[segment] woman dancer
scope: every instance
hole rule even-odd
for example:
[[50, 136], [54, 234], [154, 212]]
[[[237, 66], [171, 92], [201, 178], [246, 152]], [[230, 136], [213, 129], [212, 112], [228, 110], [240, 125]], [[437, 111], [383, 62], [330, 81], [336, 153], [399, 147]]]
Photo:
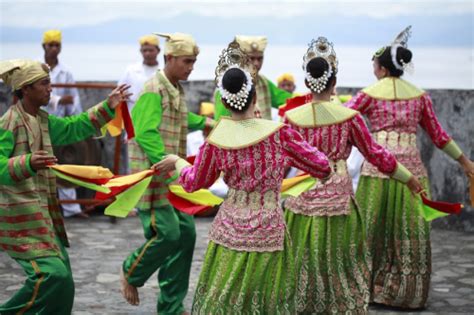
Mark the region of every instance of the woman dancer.
[[325, 182], [318, 182], [313, 188], [297, 197], [290, 197], [285, 202], [286, 218], [293, 244], [293, 250], [298, 278], [297, 293], [297, 311], [306, 314], [326, 314], [330, 313], [349, 314], [362, 314], [367, 313], [369, 298], [368, 280], [370, 273], [370, 262], [365, 244], [365, 223], [360, 211], [355, 202], [351, 180], [347, 172], [346, 161], [353, 145], [381, 172], [403, 183], [407, 183], [415, 192], [422, 187], [411, 173], [398, 163], [393, 155], [375, 142], [358, 112], [331, 101], [331, 93], [335, 87], [338, 63], [333, 46], [325, 37], [311, 41], [304, 57], [304, 69], [306, 76], [306, 84], [311, 91], [313, 98], [311, 102], [287, 112], [285, 119], [294, 129], [302, 134], [304, 139], [327, 155], [334, 172], [330, 179]]
[[331, 171], [326, 157], [303, 140], [299, 134], [284, 124], [267, 120], [254, 118], [255, 103], [254, 70], [249, 70], [250, 63], [234, 41], [222, 54], [216, 71], [218, 86], [224, 104], [231, 111], [232, 117], [221, 119], [201, 148], [193, 166], [175, 156], [169, 156], [155, 167], [161, 172], [176, 168], [180, 173], [180, 182], [188, 192], [211, 185], [224, 171], [224, 180], [229, 187], [228, 197], [221, 206], [209, 232], [210, 240], [194, 299], [193, 314], [293, 314], [295, 285], [293, 257], [289, 249], [289, 240], [285, 232], [285, 224], [280, 203], [280, 188], [284, 175], [285, 167], [292, 165], [319, 178], [326, 178]]
[[[364, 212], [364, 217], [368, 225], [368, 244], [373, 263], [371, 290], [371, 300], [377, 303], [406, 308], [424, 308], [428, 296], [431, 270], [430, 225], [420, 215], [419, 198], [411, 194], [406, 187], [382, 174], [370, 164], [364, 163], [356, 195], [359, 206]], [[424, 189], [428, 190], [427, 172], [421, 161], [420, 154], [416, 146], [416, 134], [418, 124], [428, 133], [435, 145], [455, 160], [459, 162], [468, 176], [474, 176], [474, 168], [472, 163], [442, 128], [433, 110], [432, 102], [428, 94], [401, 78], [405, 70], [411, 68], [412, 53], [407, 48], [407, 41], [410, 35], [409, 26], [391, 44], [380, 49], [373, 56], [374, 73], [379, 81], [363, 90], [350, 101], [349, 106], [365, 115], [370, 123], [373, 136], [377, 142], [394, 153], [397, 159], [406, 166], [415, 175], [421, 179]]]

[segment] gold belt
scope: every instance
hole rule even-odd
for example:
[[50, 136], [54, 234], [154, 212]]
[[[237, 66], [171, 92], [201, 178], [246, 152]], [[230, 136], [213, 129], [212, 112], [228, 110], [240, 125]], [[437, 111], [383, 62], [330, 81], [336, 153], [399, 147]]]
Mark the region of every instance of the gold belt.
[[401, 133], [394, 131], [380, 131], [378, 132], [372, 133], [376, 141], [380, 144], [385, 146], [389, 148], [404, 147], [416, 147], [416, 134], [412, 133]]
[[230, 202], [238, 208], [248, 208], [252, 210], [258, 210], [262, 208], [271, 209], [277, 208], [279, 204], [279, 195], [273, 191], [269, 190], [262, 194], [261, 192], [254, 191], [249, 193], [249, 192], [241, 190], [229, 189], [226, 201], [228, 203]]

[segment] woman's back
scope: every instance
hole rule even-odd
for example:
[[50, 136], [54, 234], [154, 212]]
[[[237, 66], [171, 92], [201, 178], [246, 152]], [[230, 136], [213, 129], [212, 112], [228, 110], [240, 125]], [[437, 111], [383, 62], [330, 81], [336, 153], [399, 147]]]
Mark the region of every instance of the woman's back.
[[228, 196], [221, 206], [210, 230], [210, 239], [217, 243], [236, 250], [255, 251], [274, 251], [283, 249], [285, 225], [280, 204], [280, 190], [286, 167], [293, 166], [320, 178], [326, 177], [330, 173], [329, 163], [324, 155], [304, 141], [301, 135], [284, 124], [261, 119], [249, 119], [237, 121], [223, 118], [212, 132], [196, 158], [194, 167], [183, 170], [180, 182], [188, 192], [211, 185], [222, 171], [224, 175], [224, 180], [229, 187]]

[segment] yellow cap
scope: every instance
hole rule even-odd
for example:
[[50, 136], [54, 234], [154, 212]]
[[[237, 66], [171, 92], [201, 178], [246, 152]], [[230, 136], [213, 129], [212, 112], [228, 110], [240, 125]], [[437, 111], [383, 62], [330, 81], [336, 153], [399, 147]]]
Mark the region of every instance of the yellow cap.
[[235, 39], [239, 44], [241, 49], [246, 53], [258, 52], [262, 52], [263, 53], [267, 45], [267, 38], [264, 36], [253, 36], [237, 35], [236, 34]]
[[43, 44], [47, 44], [53, 42], [61, 43], [62, 37], [61, 31], [59, 30], [49, 30], [43, 33]]
[[172, 34], [166, 33], [153, 33], [159, 36], [166, 38], [165, 48], [164, 49], [164, 55], [181, 56], [195, 56], [199, 54], [199, 48], [196, 43], [193, 37], [189, 34], [177, 33]]
[[200, 115], [206, 116], [210, 116], [214, 114], [214, 111], [215, 107], [213, 103], [207, 102], [202, 102], [200, 106]]
[[6, 84], [11, 86], [14, 91], [21, 89], [24, 86], [35, 82], [39, 80], [49, 76], [49, 67], [45, 64], [36, 61], [21, 59], [17, 59], [13, 60], [8, 60], [0, 62], [0, 76]]
[[159, 38], [155, 35], [145, 35], [141, 37], [140, 36], [139, 41], [140, 45], [144, 45], [147, 44], [159, 47]]
[[295, 81], [294, 76], [290, 73], [285, 73], [283, 74], [277, 78], [277, 84], [279, 84], [283, 82], [284, 81], [289, 81], [293, 83], [295, 83]]

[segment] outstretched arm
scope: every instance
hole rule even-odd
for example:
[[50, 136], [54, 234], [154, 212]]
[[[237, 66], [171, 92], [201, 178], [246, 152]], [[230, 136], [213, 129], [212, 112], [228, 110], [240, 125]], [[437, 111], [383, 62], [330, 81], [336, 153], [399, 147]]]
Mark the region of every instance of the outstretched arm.
[[192, 192], [202, 188], [206, 188], [210, 186], [218, 179], [220, 172], [217, 166], [215, 149], [209, 143], [205, 142], [200, 148], [193, 165], [190, 164], [185, 160], [175, 155], [167, 155], [161, 162], [154, 165], [153, 168], [161, 173], [167, 173], [176, 169], [180, 175], [179, 182], [187, 192]]
[[130, 95], [127, 90], [130, 86], [122, 85], [111, 91], [107, 100], [91, 108], [86, 112], [79, 115], [72, 116], [63, 118], [59, 118], [53, 115], [48, 115], [48, 124], [52, 145], [65, 145], [80, 141], [99, 133], [101, 128], [114, 117], [114, 109], [122, 102], [127, 100]]

